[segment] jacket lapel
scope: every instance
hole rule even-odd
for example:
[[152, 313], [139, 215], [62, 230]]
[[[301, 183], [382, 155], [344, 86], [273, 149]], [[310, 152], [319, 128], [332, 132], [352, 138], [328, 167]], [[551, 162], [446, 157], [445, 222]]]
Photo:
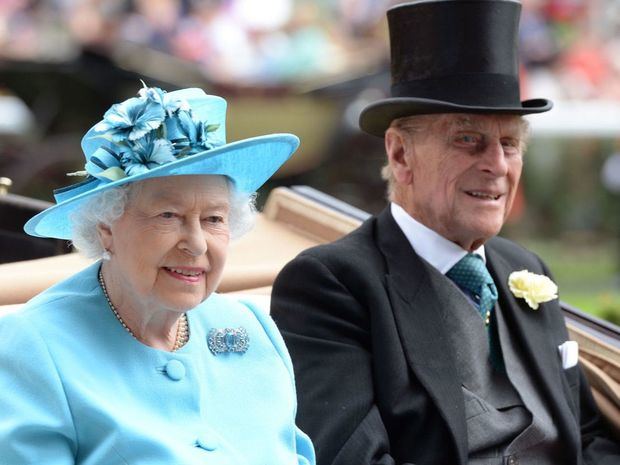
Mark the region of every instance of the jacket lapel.
[[444, 324], [448, 311], [456, 305], [463, 305], [464, 297], [442, 274], [417, 255], [394, 220], [388, 207], [377, 218], [377, 239], [380, 248], [385, 257], [387, 266], [386, 284], [401, 342], [409, 365], [439, 409], [451, 432], [462, 464], [466, 464], [468, 455], [467, 434], [461, 386], [453, 381], [456, 371], [452, 343], [445, 333]]
[[[468, 303], [463, 295], [438, 271], [418, 256], [414, 251], [387, 208], [377, 218], [377, 243], [385, 257], [387, 270], [386, 285], [395, 319], [408, 364], [423, 385], [441, 413], [451, 432], [462, 464], [467, 463], [468, 452], [466, 424], [461, 387], [454, 380], [456, 369], [452, 343], [443, 330], [451, 308]], [[561, 368], [558, 355], [553, 346], [547, 350], [540, 350], [549, 346], [548, 336], [540, 329], [543, 323], [541, 311], [532, 311], [523, 299], [516, 299], [508, 288], [508, 277], [515, 269], [492, 245], [492, 241], [486, 245], [487, 264], [498, 288], [499, 302], [503, 316], [522, 347], [530, 375], [535, 377], [542, 390], [562, 435], [572, 447], [579, 443], [579, 433], [567, 402], [566, 383], [560, 374]]]
[[572, 439], [568, 442], [571, 446], [579, 443], [579, 433], [566, 399], [570, 399], [565, 381], [560, 374], [562, 369], [556, 347], [549, 347], [548, 335], [542, 329], [544, 306], [535, 311], [528, 306], [524, 299], [517, 299], [509, 289], [508, 282], [510, 273], [517, 270], [493, 248], [491, 244], [487, 244], [486, 248], [487, 264], [498, 289], [500, 307], [503, 315], [513, 334], [518, 340], [526, 358], [525, 363], [529, 374], [534, 377], [541, 388], [548, 405], [563, 437]]

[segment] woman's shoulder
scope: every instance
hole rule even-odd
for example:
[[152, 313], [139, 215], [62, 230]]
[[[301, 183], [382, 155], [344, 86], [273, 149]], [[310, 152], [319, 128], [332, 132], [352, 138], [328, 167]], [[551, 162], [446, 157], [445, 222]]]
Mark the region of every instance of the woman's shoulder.
[[25, 321], [30, 320], [34, 323], [50, 320], [62, 320], [66, 322], [67, 315], [76, 315], [87, 310], [92, 299], [100, 293], [97, 275], [99, 264], [95, 263], [50, 287], [26, 302], [22, 308], [15, 313], [15, 319]]

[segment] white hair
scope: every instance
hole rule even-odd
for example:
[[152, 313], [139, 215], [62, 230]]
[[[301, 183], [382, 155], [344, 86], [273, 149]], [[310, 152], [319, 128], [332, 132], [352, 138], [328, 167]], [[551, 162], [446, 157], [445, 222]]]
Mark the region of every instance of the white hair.
[[[140, 182], [109, 189], [95, 195], [79, 207], [71, 214], [69, 219], [72, 227], [72, 242], [75, 248], [83, 255], [89, 258], [101, 258], [105, 251], [101, 243], [98, 228], [99, 223], [110, 226], [122, 216]], [[252, 229], [256, 219], [256, 193], [247, 194], [237, 192], [231, 180], [226, 177], [229, 195], [230, 208], [229, 213], [229, 228], [231, 240], [237, 239]]]
[[[389, 127], [398, 130], [404, 137], [413, 138], [415, 134], [424, 133], [428, 131], [433, 122], [437, 120], [438, 115], [433, 114], [429, 115], [416, 115], [403, 117], [392, 120], [392, 121]], [[389, 200], [392, 200], [396, 186], [396, 181], [390, 164], [389, 165], [389, 159], [381, 169], [381, 178], [387, 182], [387, 196]]]

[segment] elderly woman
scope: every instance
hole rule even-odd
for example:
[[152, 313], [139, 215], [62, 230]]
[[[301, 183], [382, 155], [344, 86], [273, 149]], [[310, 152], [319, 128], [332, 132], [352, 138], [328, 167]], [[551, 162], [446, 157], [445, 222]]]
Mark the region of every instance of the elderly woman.
[[249, 304], [215, 293], [225, 264], [229, 240], [247, 230], [253, 214], [253, 194], [299, 146], [296, 136], [285, 134], [263, 136], [227, 144], [224, 133], [226, 101], [193, 88], [174, 92], [144, 87], [136, 97], [113, 106], [85, 136], [82, 145], [86, 158], [85, 181], [56, 191], [57, 204], [31, 219], [24, 228], [31, 235], [69, 239], [89, 256], [102, 259], [34, 298], [20, 311], [0, 319], [0, 464], [164, 465], [219, 464], [314, 464], [314, 452], [309, 440], [295, 425], [296, 398], [290, 358], [272, 319]]

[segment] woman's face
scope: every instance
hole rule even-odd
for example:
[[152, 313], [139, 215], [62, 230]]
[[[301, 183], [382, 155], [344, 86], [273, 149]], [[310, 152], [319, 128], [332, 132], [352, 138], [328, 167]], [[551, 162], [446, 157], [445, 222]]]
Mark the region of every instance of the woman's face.
[[193, 308], [208, 297], [217, 287], [221, 279], [229, 242], [229, 192], [225, 178], [221, 176], [196, 175], [192, 176], [173, 176], [142, 181], [132, 191], [123, 215], [111, 227], [99, 226], [103, 244], [110, 252], [108, 288], [116, 304], [121, 307], [146, 308], [182, 312]]

